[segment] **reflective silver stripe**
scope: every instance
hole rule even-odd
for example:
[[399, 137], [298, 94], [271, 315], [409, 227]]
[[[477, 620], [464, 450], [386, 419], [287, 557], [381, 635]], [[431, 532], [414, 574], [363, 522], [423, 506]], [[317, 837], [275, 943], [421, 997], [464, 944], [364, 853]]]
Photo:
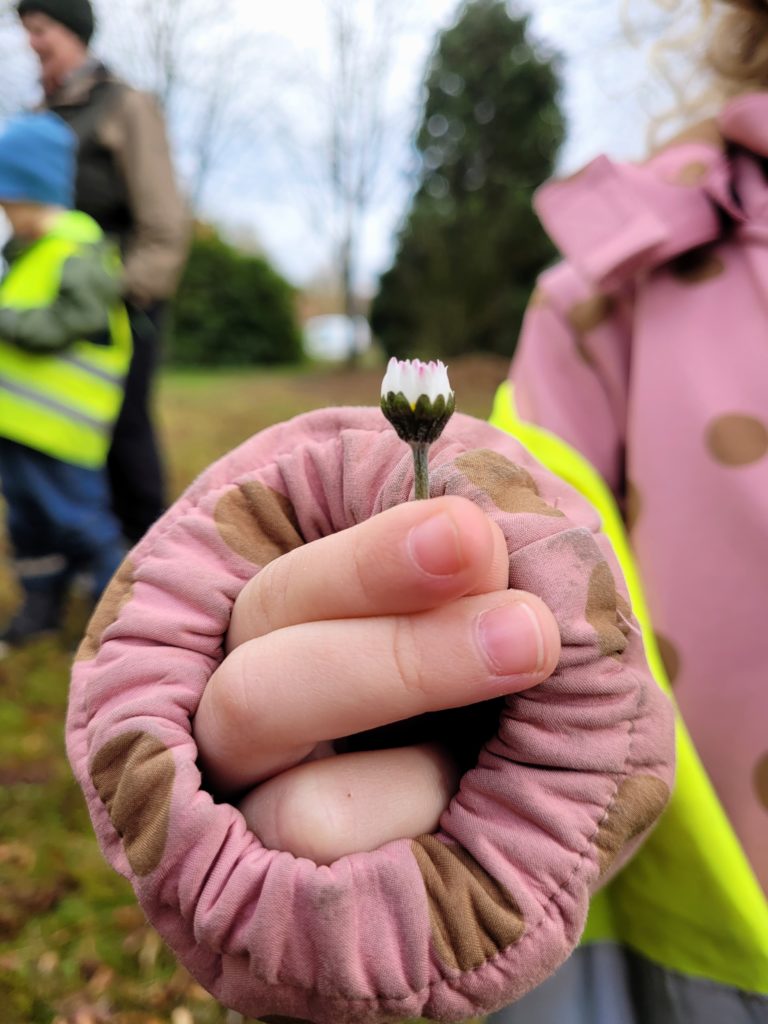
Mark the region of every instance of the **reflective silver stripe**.
[[102, 368], [94, 366], [85, 360], [69, 353], [61, 353], [57, 354], [57, 361], [66, 363], [84, 371], [97, 378], [116, 386], [121, 386], [125, 379], [125, 373], [116, 374]]
[[8, 379], [0, 374], [0, 387], [15, 395], [63, 415], [67, 418], [85, 425], [102, 434], [106, 434], [111, 431], [112, 424], [95, 419], [80, 411], [72, 408], [48, 396], [44, 396], [35, 391]]
[[67, 567], [67, 561], [64, 555], [54, 554], [35, 558], [22, 558], [14, 560], [14, 567], [19, 577], [25, 579], [34, 579], [49, 576], [64, 571]]

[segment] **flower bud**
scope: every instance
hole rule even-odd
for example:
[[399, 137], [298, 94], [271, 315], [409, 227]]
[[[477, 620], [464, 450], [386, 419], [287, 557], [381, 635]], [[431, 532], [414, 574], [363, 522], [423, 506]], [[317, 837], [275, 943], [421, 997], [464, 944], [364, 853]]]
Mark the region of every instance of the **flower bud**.
[[391, 358], [382, 383], [381, 394], [381, 409], [401, 439], [409, 443], [429, 444], [438, 439], [455, 408], [454, 393], [450, 386], [446, 367], [441, 361], [399, 360]]

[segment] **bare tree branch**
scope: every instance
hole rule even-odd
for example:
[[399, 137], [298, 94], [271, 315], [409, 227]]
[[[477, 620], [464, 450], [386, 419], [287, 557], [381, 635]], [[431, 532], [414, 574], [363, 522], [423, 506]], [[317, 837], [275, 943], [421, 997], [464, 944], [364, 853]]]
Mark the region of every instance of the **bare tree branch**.
[[283, 94], [273, 123], [276, 142], [285, 155], [292, 186], [311, 224], [329, 240], [345, 313], [352, 318], [359, 312], [357, 298], [361, 249], [367, 221], [377, 201], [380, 189], [394, 169], [383, 154], [396, 150], [395, 139], [406, 134], [404, 103], [392, 97], [391, 80], [397, 46], [407, 9], [406, 0], [323, 0], [327, 33], [327, 59], [299, 72], [291, 69], [284, 75], [294, 86]]
[[237, 17], [236, 0], [224, 0], [214, 5], [208, 0], [126, 0], [121, 6], [101, 0], [101, 50], [109, 62], [130, 81], [154, 93], [165, 113], [178, 164], [194, 209], [200, 209], [207, 188], [225, 163], [229, 151], [237, 150], [240, 160], [252, 155], [251, 141], [264, 90], [247, 68], [255, 63], [260, 38]]

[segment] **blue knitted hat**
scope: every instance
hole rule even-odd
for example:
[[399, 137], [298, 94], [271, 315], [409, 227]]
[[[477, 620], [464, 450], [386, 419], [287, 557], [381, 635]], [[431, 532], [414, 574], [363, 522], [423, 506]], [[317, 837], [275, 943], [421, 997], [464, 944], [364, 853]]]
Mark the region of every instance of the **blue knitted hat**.
[[9, 119], [0, 133], [0, 201], [23, 201], [72, 208], [74, 204], [77, 140], [74, 133], [60, 117], [48, 112], [22, 114]]

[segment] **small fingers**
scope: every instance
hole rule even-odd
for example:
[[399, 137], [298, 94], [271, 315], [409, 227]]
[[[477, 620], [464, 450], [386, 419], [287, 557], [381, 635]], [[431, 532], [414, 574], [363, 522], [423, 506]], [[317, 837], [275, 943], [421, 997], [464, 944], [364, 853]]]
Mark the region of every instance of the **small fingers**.
[[436, 744], [425, 744], [420, 746], [345, 754], [300, 765], [264, 783], [245, 797], [239, 806], [248, 825], [267, 848], [287, 851], [320, 864], [329, 864], [347, 854], [372, 850], [392, 840], [433, 832], [458, 785], [458, 772], [450, 757]]
[[358, 525], [300, 547], [269, 564], [244, 587], [235, 604], [227, 641], [228, 651], [246, 641], [284, 627], [319, 620], [356, 618], [420, 611], [468, 594], [508, 587], [508, 556], [501, 529], [467, 499], [450, 496], [398, 505]]
[[519, 592], [505, 591], [462, 598], [447, 605], [416, 614], [305, 623], [280, 630], [241, 645], [216, 670], [205, 689], [195, 721], [195, 735], [209, 781], [225, 791], [249, 786], [304, 759], [319, 741], [346, 736], [428, 712], [479, 702], [531, 687], [548, 677], [557, 665], [560, 649], [559, 631], [551, 613], [537, 597]]

